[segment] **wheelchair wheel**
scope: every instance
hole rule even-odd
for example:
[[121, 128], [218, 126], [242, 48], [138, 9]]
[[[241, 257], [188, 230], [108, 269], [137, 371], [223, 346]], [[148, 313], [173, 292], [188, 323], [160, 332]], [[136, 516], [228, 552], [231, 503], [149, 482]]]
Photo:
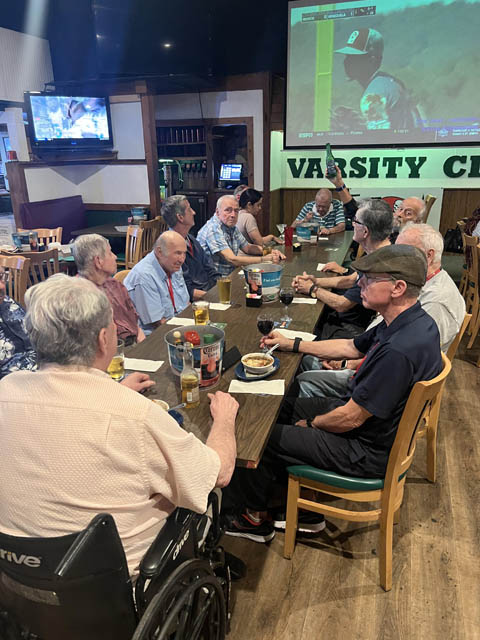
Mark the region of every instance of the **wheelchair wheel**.
[[225, 639], [226, 622], [225, 601], [222, 587], [206, 561], [194, 559], [185, 562], [174, 571], [148, 605], [137, 628], [132, 640], [221, 640]]

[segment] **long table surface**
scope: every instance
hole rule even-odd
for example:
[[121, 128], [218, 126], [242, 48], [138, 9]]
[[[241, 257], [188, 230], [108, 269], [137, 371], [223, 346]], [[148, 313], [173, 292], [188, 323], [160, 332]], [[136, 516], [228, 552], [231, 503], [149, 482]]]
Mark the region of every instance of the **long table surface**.
[[126, 231], [119, 231], [115, 228], [116, 226], [125, 227], [129, 225], [126, 223], [108, 223], [102, 225], [94, 226], [75, 230], [71, 232], [71, 235], [75, 237], [86, 234], [91, 234], [93, 233], [112, 238], [126, 238]]
[[[234, 394], [240, 406], [236, 423], [237, 465], [255, 468], [258, 464], [271, 431], [279, 412], [283, 396], [260, 396], [252, 394]], [[225, 335], [225, 351], [236, 345], [242, 355], [258, 350], [260, 337], [256, 324], [257, 315], [263, 311], [271, 311], [277, 320], [283, 313], [283, 306], [279, 301], [263, 305], [259, 308], [245, 307], [245, 279], [238, 273], [238, 268], [232, 275], [232, 304], [227, 311], [210, 310], [210, 321], [215, 322], [226, 322]], [[126, 349], [126, 357], [164, 360], [164, 365], [150, 376], [158, 383], [146, 393], [146, 397], [164, 399], [171, 407], [181, 402], [179, 379], [170, 369], [166, 344], [164, 338], [166, 333], [175, 328], [171, 325], [162, 325], [142, 342]], [[348, 231], [330, 236], [328, 241], [321, 241], [316, 245], [302, 244], [302, 252], [293, 252], [291, 248], [282, 248], [288, 260], [283, 265], [282, 286], [290, 285], [293, 276], [304, 271], [322, 276], [316, 269], [319, 262], [324, 263], [334, 260], [341, 265], [349, 249], [353, 233]], [[183, 409], [184, 427], [205, 442], [210, 431], [211, 421], [207, 393], [202, 390], [200, 406], [194, 409]], [[292, 319], [289, 329], [294, 330], [312, 332], [324, 305], [318, 301], [317, 304], [291, 304], [288, 311]], [[300, 358], [298, 354], [277, 351], [276, 354], [280, 360], [280, 367], [269, 379], [285, 379], [285, 391], [289, 388], [297, 370]], [[220, 390], [227, 391], [231, 380], [235, 379], [234, 366], [223, 374], [219, 383], [212, 391]], [[216, 286], [204, 297], [211, 302], [218, 302], [218, 292]], [[178, 316], [193, 319], [193, 312], [190, 305]]]

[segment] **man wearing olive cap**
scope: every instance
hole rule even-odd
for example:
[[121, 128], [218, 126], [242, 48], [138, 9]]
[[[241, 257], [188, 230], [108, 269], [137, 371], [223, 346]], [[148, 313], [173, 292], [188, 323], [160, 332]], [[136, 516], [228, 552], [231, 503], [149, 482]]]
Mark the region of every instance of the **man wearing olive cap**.
[[[344, 65], [346, 75], [349, 79], [358, 81], [364, 90], [360, 103], [360, 109], [367, 129], [392, 129], [397, 130], [412, 129], [419, 126], [420, 115], [405, 86], [401, 81], [390, 74], [380, 71], [383, 56], [384, 40], [379, 32], [371, 28], [359, 28], [351, 33], [344, 47], [335, 51], [335, 53], [345, 54]], [[346, 127], [356, 123], [348, 123], [348, 107], [338, 107], [333, 117], [343, 121]]]
[[442, 366], [439, 335], [436, 323], [421, 307], [416, 298], [426, 279], [427, 263], [424, 253], [415, 247], [407, 245], [390, 245], [364, 256], [353, 263], [353, 268], [362, 274], [359, 283], [364, 306], [380, 312], [384, 319], [379, 325], [354, 338], [310, 342], [286, 338], [276, 331], [262, 339], [261, 345], [270, 347], [278, 343], [281, 350], [313, 355], [325, 359], [365, 358], [348, 386], [348, 391], [344, 398], [287, 398], [271, 436], [262, 462], [255, 471], [236, 472], [226, 495], [230, 502], [234, 493], [238, 505], [260, 513], [267, 508], [275, 484], [286, 480], [286, 466], [293, 464], [309, 464], [325, 470], [358, 477], [384, 477], [388, 458], [402, 413], [413, 385], [418, 381], [431, 379], [440, 373]]

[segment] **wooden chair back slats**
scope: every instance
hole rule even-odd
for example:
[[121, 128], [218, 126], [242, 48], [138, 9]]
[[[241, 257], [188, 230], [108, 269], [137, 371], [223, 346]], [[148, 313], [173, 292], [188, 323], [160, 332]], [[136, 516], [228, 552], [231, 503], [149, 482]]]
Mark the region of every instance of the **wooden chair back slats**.
[[23, 307], [25, 306], [24, 298], [28, 280], [28, 273], [30, 265], [30, 259], [22, 256], [0, 254], [0, 266], [10, 274], [5, 284], [6, 286], [6, 294]]

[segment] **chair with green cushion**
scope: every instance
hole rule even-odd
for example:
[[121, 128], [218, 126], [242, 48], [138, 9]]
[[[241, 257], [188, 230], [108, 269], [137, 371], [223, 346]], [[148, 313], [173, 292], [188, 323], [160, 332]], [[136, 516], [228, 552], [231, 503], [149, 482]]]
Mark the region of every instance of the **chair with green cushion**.
[[[385, 591], [390, 590], [392, 585], [392, 564], [393, 524], [398, 518], [403, 496], [406, 474], [412, 462], [419, 428], [423, 423], [425, 416], [435, 410], [440, 401], [446, 378], [450, 371], [451, 365], [447, 357], [442, 353], [443, 370], [437, 377], [429, 381], [420, 381], [415, 384], [411, 391], [399, 424], [396, 437], [389, 456], [385, 478], [361, 478], [344, 476], [330, 471], [323, 470], [307, 465], [297, 465], [288, 467], [289, 477], [284, 552], [284, 557], [289, 559], [293, 557], [298, 520], [298, 509], [355, 522], [365, 522], [378, 521], [380, 525], [380, 582]], [[301, 497], [301, 488], [309, 489], [320, 493], [355, 502], [380, 502], [379, 508], [360, 511], [356, 511]]]

